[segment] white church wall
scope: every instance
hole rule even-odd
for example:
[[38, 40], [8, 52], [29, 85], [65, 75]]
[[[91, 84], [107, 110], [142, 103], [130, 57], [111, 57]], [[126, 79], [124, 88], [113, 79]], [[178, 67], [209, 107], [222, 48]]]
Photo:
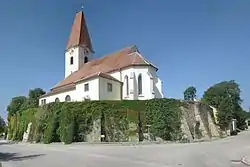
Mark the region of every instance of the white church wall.
[[[123, 81], [122, 88], [119, 82], [114, 81], [100, 77], [98, 78], [93, 78], [77, 83], [75, 90], [71, 90], [66, 92], [63, 92], [43, 98], [39, 99], [39, 105], [43, 99], [46, 99], [46, 103], [54, 102], [56, 98], [59, 98], [60, 102], [64, 102], [67, 95], [71, 96], [71, 101], [82, 101], [86, 98], [89, 98], [91, 100], [118, 100], [122, 99], [131, 100], [143, 100], [155, 98], [163, 98], [162, 87], [162, 82], [158, 77], [155, 69], [149, 66], [133, 66], [135, 67], [126, 68], [116, 72], [111, 73], [111, 77], [112, 76], [119, 80]], [[138, 78], [141, 73], [142, 79], [142, 94], [138, 96]], [[124, 80], [125, 76], [128, 76], [129, 90], [129, 96], [126, 95], [126, 86]], [[112, 83], [112, 92], [107, 92], [107, 84], [108, 82]], [[84, 85], [88, 83], [89, 85], [89, 91], [84, 91]]]
[[[99, 80], [99, 99], [102, 100], [121, 100], [121, 83], [120, 83], [116, 81], [111, 80], [104, 78], [100, 77]], [[108, 84], [109, 82], [112, 86], [112, 90], [110, 93], [108, 90]]]
[[[147, 66], [137, 66], [139, 67], [134, 67], [135, 76], [134, 80], [135, 85], [134, 92], [136, 96], [135, 97], [139, 100], [143, 100], [150, 99], [154, 98], [154, 97], [150, 88], [150, 76], [148, 74], [149, 71], [149, 67]], [[138, 95], [138, 78], [141, 73], [142, 79], [142, 94], [140, 95]]]
[[[122, 69], [120, 73], [120, 71], [111, 73], [112, 76], [121, 81], [124, 82], [125, 75], [126, 76], [128, 76], [129, 82], [129, 94], [127, 97], [126, 92], [126, 87], [125, 83], [123, 83], [122, 96], [123, 99], [132, 100], [143, 100], [155, 98], [155, 94], [156, 95], [153, 88], [157, 86], [153, 84], [155, 83], [154, 81], [152, 86], [150, 83], [150, 77], [147, 72], [151, 72], [153, 76], [153, 79], [157, 79], [158, 78], [156, 75], [156, 70], [153, 68], [149, 66], [133, 66], [135, 67], [130, 67]], [[142, 77], [142, 94], [140, 95], [138, 95], [138, 78], [141, 73]], [[158, 92], [157, 97], [161, 98], [160, 97], [159, 94]], [[162, 85], [158, 85], [159, 88]]]
[[[128, 68], [124, 69], [120, 71], [115, 71], [117, 72], [110, 73], [110, 75], [119, 80], [122, 82], [123, 82], [122, 89], [122, 99], [132, 100], [135, 99], [131, 96], [133, 95], [129, 93], [128, 97], [125, 92], [126, 90], [125, 91], [125, 86], [124, 79], [126, 74], [127, 74], [129, 83], [129, 89], [133, 88], [132, 87], [130, 81], [131, 83], [130, 78], [130, 77], [129, 73], [134, 71], [130, 69], [132, 68]], [[125, 71], [127, 72], [124, 72]]]
[[39, 98], [39, 106], [42, 105], [42, 100], [44, 100], [44, 98]]
[[155, 94], [155, 98], [164, 98], [164, 96], [162, 90], [162, 80], [161, 82], [160, 78], [156, 78], [155, 87], [154, 85]]
[[71, 101], [77, 100], [73, 97], [76, 97], [74, 96], [75, 94], [75, 90], [70, 90], [66, 92], [62, 92], [57, 94], [52, 95], [39, 99], [39, 105], [43, 104], [40, 102], [44, 99], [46, 99], [46, 104], [50, 103], [55, 102], [55, 99], [58, 98], [59, 98], [60, 103], [61, 102], [64, 102], [67, 95], [69, 95], [71, 97]]
[[[76, 96], [77, 101], [83, 101], [85, 97], [86, 98], [89, 98], [91, 100], [99, 100], [99, 78], [90, 78], [92, 79], [85, 80], [77, 84], [76, 87], [75, 98]], [[87, 84], [89, 85], [89, 90], [87, 91], [86, 92], [84, 88], [86, 83]]]
[[163, 98], [164, 96], [162, 92], [162, 82], [158, 76], [157, 75], [156, 71], [152, 66], [151, 68], [150, 66], [149, 71], [152, 75], [153, 76], [154, 84], [153, 89], [155, 94], [155, 98]]
[[[60, 102], [65, 102], [65, 99], [67, 95], [69, 95], [71, 99], [71, 101], [84, 101], [84, 98], [88, 97], [91, 100], [99, 100], [99, 78], [95, 78], [81, 82], [77, 84], [75, 89], [74, 90], [70, 90], [65, 92], [62, 92], [52, 95], [39, 99], [39, 105], [41, 105], [43, 99], [46, 99], [46, 104], [51, 103], [56, 101], [54, 100], [58, 97]], [[84, 89], [84, 85], [86, 84], [89, 84], [89, 91], [85, 91]]]
[[109, 73], [110, 75], [118, 80], [123, 82], [121, 76], [121, 71], [117, 71]]
[[[76, 47], [69, 49], [65, 54], [65, 78], [71, 74], [71, 73], [76, 71], [80, 69], [84, 64], [84, 58], [87, 57], [89, 62], [91, 60], [92, 60], [93, 55], [89, 49], [81, 47]], [[84, 50], [87, 50], [88, 52], [89, 53], [85, 55]], [[73, 57], [73, 64], [71, 64], [71, 57]]]

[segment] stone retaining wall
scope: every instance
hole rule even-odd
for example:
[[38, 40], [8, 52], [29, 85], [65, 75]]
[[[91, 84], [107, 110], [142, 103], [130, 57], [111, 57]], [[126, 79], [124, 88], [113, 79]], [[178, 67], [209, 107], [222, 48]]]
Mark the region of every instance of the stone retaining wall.
[[196, 139], [206, 139], [206, 140], [214, 138], [220, 137], [220, 131], [218, 127], [215, 123], [215, 121], [213, 115], [213, 109], [209, 106], [200, 102], [193, 102], [189, 101], [191, 102], [185, 102], [185, 105], [181, 108], [183, 113], [182, 126], [181, 126], [184, 137], [188, 139], [190, 141], [192, 141]]

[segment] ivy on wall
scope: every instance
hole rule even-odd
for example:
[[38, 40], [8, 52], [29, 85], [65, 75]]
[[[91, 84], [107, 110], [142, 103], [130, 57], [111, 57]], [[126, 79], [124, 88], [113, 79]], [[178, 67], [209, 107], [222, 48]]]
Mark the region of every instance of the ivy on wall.
[[[10, 120], [10, 127], [18, 127], [16, 128], [10, 128], [9, 135], [15, 140], [21, 140], [23, 133], [27, 128], [29, 122], [33, 122], [30, 134], [30, 141], [49, 143], [54, 142], [63, 142], [66, 144], [73, 142], [82, 142], [86, 141], [86, 136], [93, 130], [93, 122], [97, 120], [101, 120], [101, 132], [104, 136], [103, 141], [110, 142], [114, 142], [129, 141], [132, 136], [137, 136], [141, 142], [143, 139], [143, 133], [147, 133], [150, 124], [150, 133], [165, 140], [177, 140], [180, 136], [181, 116], [180, 103], [178, 100], [170, 99], [152, 99], [154, 100], [139, 101], [135, 100], [131, 101], [95, 101], [81, 102], [59, 103], [51, 103], [42, 107], [34, 109], [29, 109], [22, 112], [22, 115], [15, 117], [14, 115]], [[17, 124], [21, 126], [16, 126]]]
[[156, 136], [160, 137], [165, 140], [176, 140], [180, 138], [181, 131], [180, 126], [181, 128], [181, 120], [182, 116], [180, 106], [181, 105], [180, 101], [173, 99], [152, 99], [154, 100], [150, 100], [146, 101], [145, 106], [145, 123], [146, 125], [150, 125], [150, 132], [154, 134]]

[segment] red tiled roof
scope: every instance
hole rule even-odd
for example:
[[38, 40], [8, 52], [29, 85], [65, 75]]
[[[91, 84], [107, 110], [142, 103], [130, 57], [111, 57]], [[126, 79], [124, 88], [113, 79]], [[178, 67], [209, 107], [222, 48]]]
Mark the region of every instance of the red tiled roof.
[[70, 90], [74, 90], [76, 87], [74, 83], [68, 85], [66, 85], [63, 87], [59, 89], [52, 91], [49, 92], [39, 97], [41, 98], [45, 97], [59, 93], [64, 92], [66, 92]]
[[98, 76], [111, 80], [122, 83], [121, 81], [106, 73], [104, 73], [100, 72], [98, 75]]
[[93, 52], [94, 52], [92, 46], [91, 41], [90, 39], [88, 30], [84, 16], [84, 13], [81, 11], [77, 13], [75, 17], [70, 36], [68, 40], [67, 46], [66, 49], [67, 50], [72, 47], [77, 46], [84, 46], [88, 48]]
[[[56, 91], [68, 85], [75, 84], [75, 82], [88, 78], [99, 73], [101, 73], [101, 75], [108, 75], [106, 74], [126, 67], [138, 65], [147, 65], [152, 66], [156, 68], [156, 67], [143, 58], [138, 52], [136, 46], [131, 46], [109, 55], [103, 57], [98, 59], [95, 59], [85, 64], [82, 68], [77, 71], [73, 73], [53, 87], [50, 91]], [[113, 78], [113, 77], [109, 75], [109, 76]]]

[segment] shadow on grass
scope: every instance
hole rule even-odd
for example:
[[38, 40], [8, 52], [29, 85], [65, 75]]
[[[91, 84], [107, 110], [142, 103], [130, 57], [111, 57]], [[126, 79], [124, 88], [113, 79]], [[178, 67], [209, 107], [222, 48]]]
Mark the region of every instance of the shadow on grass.
[[18, 153], [6, 153], [0, 152], [0, 162], [7, 161], [20, 161], [24, 160], [31, 159], [41, 156], [46, 155], [44, 154], [37, 154], [31, 155], [19, 156]]

